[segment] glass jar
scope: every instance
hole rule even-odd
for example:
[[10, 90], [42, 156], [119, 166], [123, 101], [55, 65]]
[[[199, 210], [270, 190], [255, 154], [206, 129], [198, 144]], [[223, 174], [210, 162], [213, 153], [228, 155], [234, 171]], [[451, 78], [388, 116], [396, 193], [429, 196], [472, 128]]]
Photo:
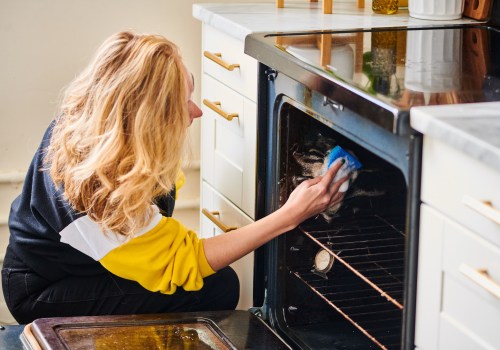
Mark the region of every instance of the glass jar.
[[399, 0], [373, 0], [372, 3], [372, 11], [378, 14], [393, 14], [397, 13], [399, 5]]
[[372, 59], [372, 87], [377, 92], [387, 95], [393, 90], [391, 86], [393, 81], [393, 77], [396, 71], [397, 31], [376, 31], [372, 33], [371, 51]]

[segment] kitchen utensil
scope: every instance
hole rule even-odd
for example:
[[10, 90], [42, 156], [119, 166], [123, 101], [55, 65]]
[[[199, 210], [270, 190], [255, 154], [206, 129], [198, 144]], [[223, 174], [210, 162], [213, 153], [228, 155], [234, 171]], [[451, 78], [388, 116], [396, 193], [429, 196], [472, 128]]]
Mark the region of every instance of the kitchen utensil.
[[464, 10], [463, 15], [477, 20], [485, 20], [489, 18], [491, 7], [493, 0], [484, 0], [480, 1], [476, 0], [465, 0]]

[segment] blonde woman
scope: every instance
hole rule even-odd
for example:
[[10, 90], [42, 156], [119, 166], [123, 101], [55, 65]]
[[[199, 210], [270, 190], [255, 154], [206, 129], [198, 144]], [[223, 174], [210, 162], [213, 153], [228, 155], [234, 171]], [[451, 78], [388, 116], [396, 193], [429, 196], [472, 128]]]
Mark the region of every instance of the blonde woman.
[[27, 323], [41, 317], [171, 312], [234, 309], [238, 301], [239, 283], [236, 274], [228, 265], [260, 246], [343, 199], [338, 187], [346, 178], [332, 185], [332, 180], [340, 164], [331, 168], [323, 177], [305, 181], [294, 191], [285, 205], [269, 216], [233, 232], [202, 240], [172, 217], [177, 188], [182, 177], [180, 169], [187, 129], [195, 118], [201, 117], [202, 112], [191, 99], [193, 88], [192, 76], [183, 64], [178, 48], [164, 37], [123, 32], [114, 35], [105, 41], [88, 67], [66, 89], [58, 116], [50, 125], [31, 163], [21, 195], [12, 204], [9, 222], [11, 235], [2, 271], [2, 280], [5, 299], [12, 314], [19, 323]]

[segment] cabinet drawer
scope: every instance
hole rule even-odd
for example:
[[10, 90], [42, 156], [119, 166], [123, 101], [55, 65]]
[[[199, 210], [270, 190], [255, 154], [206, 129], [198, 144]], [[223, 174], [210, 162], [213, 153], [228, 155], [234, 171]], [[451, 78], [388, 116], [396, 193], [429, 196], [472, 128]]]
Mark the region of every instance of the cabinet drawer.
[[[210, 75], [256, 103], [257, 93], [257, 61], [244, 53], [244, 42], [234, 38], [205, 24], [203, 26], [203, 53], [202, 62], [203, 72]], [[222, 65], [207, 56], [212, 56], [216, 54], [220, 54], [220, 60], [230, 65], [237, 64], [239, 67], [229, 70]]]
[[[201, 204], [201, 208], [205, 209], [214, 216], [219, 222], [228, 227], [241, 227], [249, 224], [254, 221], [248, 217], [232, 204], [223, 197], [210, 185], [203, 181], [202, 183]], [[240, 310], [247, 310], [253, 306], [253, 280], [254, 254], [253, 252], [230, 265], [238, 275], [240, 282], [240, 299], [236, 309]], [[201, 213], [201, 231], [200, 236], [206, 238], [214, 236], [223, 232], [220, 228], [205, 215]]]
[[424, 138], [422, 185], [422, 200], [471, 230], [478, 233], [495, 244], [500, 245], [500, 185], [500, 173], [486, 165], [432, 138]]
[[209, 103], [220, 102], [220, 108], [224, 113], [237, 114], [238, 117], [228, 120], [205, 105], [202, 106], [204, 113], [202, 120], [202, 145], [201, 149], [202, 159], [202, 177], [215, 188], [253, 219], [255, 208], [256, 140], [256, 104], [207, 75], [203, 75], [202, 91], [203, 99]]
[[[500, 287], [500, 248], [459, 224], [424, 203], [421, 207], [417, 291], [416, 327], [415, 338], [416, 346], [426, 350], [441, 349], [491, 349], [500, 343], [500, 335], [497, 330], [500, 323], [500, 297], [493, 295]], [[468, 276], [475, 278], [474, 269], [479, 270], [486, 269], [492, 276], [491, 286], [485, 287], [472, 280]], [[483, 281], [480, 274], [479, 282]]]
[[[500, 343], [500, 333], [497, 328], [500, 323], [500, 247], [494, 245], [481, 237], [450, 220], [446, 220], [444, 225], [442, 289], [441, 322], [449, 323], [473, 340], [484, 345], [478, 348], [493, 348]], [[487, 272], [487, 276], [479, 273], [483, 270]], [[446, 335], [442, 332], [441, 338]]]
[[[218, 191], [205, 181], [202, 181], [201, 196], [201, 208], [207, 209], [210, 212], [218, 212], [216, 216], [219, 221], [227, 227], [238, 228], [245, 226], [254, 221], [233, 204], [221, 195]], [[222, 230], [210, 220], [207, 216], [202, 214], [201, 217], [201, 231], [200, 236], [205, 238], [212, 237], [222, 232]]]

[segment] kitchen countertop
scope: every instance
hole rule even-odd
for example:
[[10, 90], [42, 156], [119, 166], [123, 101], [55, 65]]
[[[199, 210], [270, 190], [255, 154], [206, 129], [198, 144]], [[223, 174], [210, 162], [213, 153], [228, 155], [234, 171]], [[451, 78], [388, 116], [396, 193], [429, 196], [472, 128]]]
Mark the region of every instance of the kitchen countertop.
[[[246, 35], [254, 32], [293, 31], [336, 29], [350, 29], [382, 27], [409, 26], [413, 27], [473, 23], [478, 22], [467, 18], [450, 21], [432, 21], [410, 18], [406, 9], [401, 9], [396, 15], [382, 15], [374, 14], [371, 9], [371, 1], [367, 1], [364, 9], [357, 9], [354, 1], [345, 2], [334, 1], [333, 14], [322, 14], [322, 2], [313, 3], [305, 0], [299, 2], [295, 1], [285, 1], [285, 8], [279, 9], [275, 7], [275, 2], [263, 3], [215, 4], [193, 4], [193, 16], [203, 22], [243, 41]], [[500, 102], [489, 103], [415, 107], [411, 111], [411, 126], [421, 133], [438, 139], [489, 165], [500, 171]]]
[[371, 1], [366, 1], [365, 8], [357, 8], [354, 1], [343, 1], [333, 0], [333, 14], [322, 14], [322, 2], [309, 2], [308, 0], [294, 1], [285, 0], [285, 8], [277, 9], [274, 0], [267, 3], [244, 3], [194, 4], [192, 10], [193, 16], [203, 22], [232, 36], [243, 41], [246, 35], [255, 32], [274, 32], [338, 29], [356, 29], [380, 27], [386, 27], [409, 26], [413, 27], [428, 26], [435, 26], [445, 24], [478, 23], [471, 19], [464, 19], [449, 21], [438, 21], [422, 20], [409, 17], [407, 9], [400, 9], [396, 15], [382, 15], [373, 13], [371, 9]]
[[412, 108], [410, 122], [412, 127], [423, 134], [441, 141], [486, 164], [488, 164], [493, 168], [500, 171], [500, 102], [489, 102], [485, 103], [477, 103], [441, 106], [425, 106]]

